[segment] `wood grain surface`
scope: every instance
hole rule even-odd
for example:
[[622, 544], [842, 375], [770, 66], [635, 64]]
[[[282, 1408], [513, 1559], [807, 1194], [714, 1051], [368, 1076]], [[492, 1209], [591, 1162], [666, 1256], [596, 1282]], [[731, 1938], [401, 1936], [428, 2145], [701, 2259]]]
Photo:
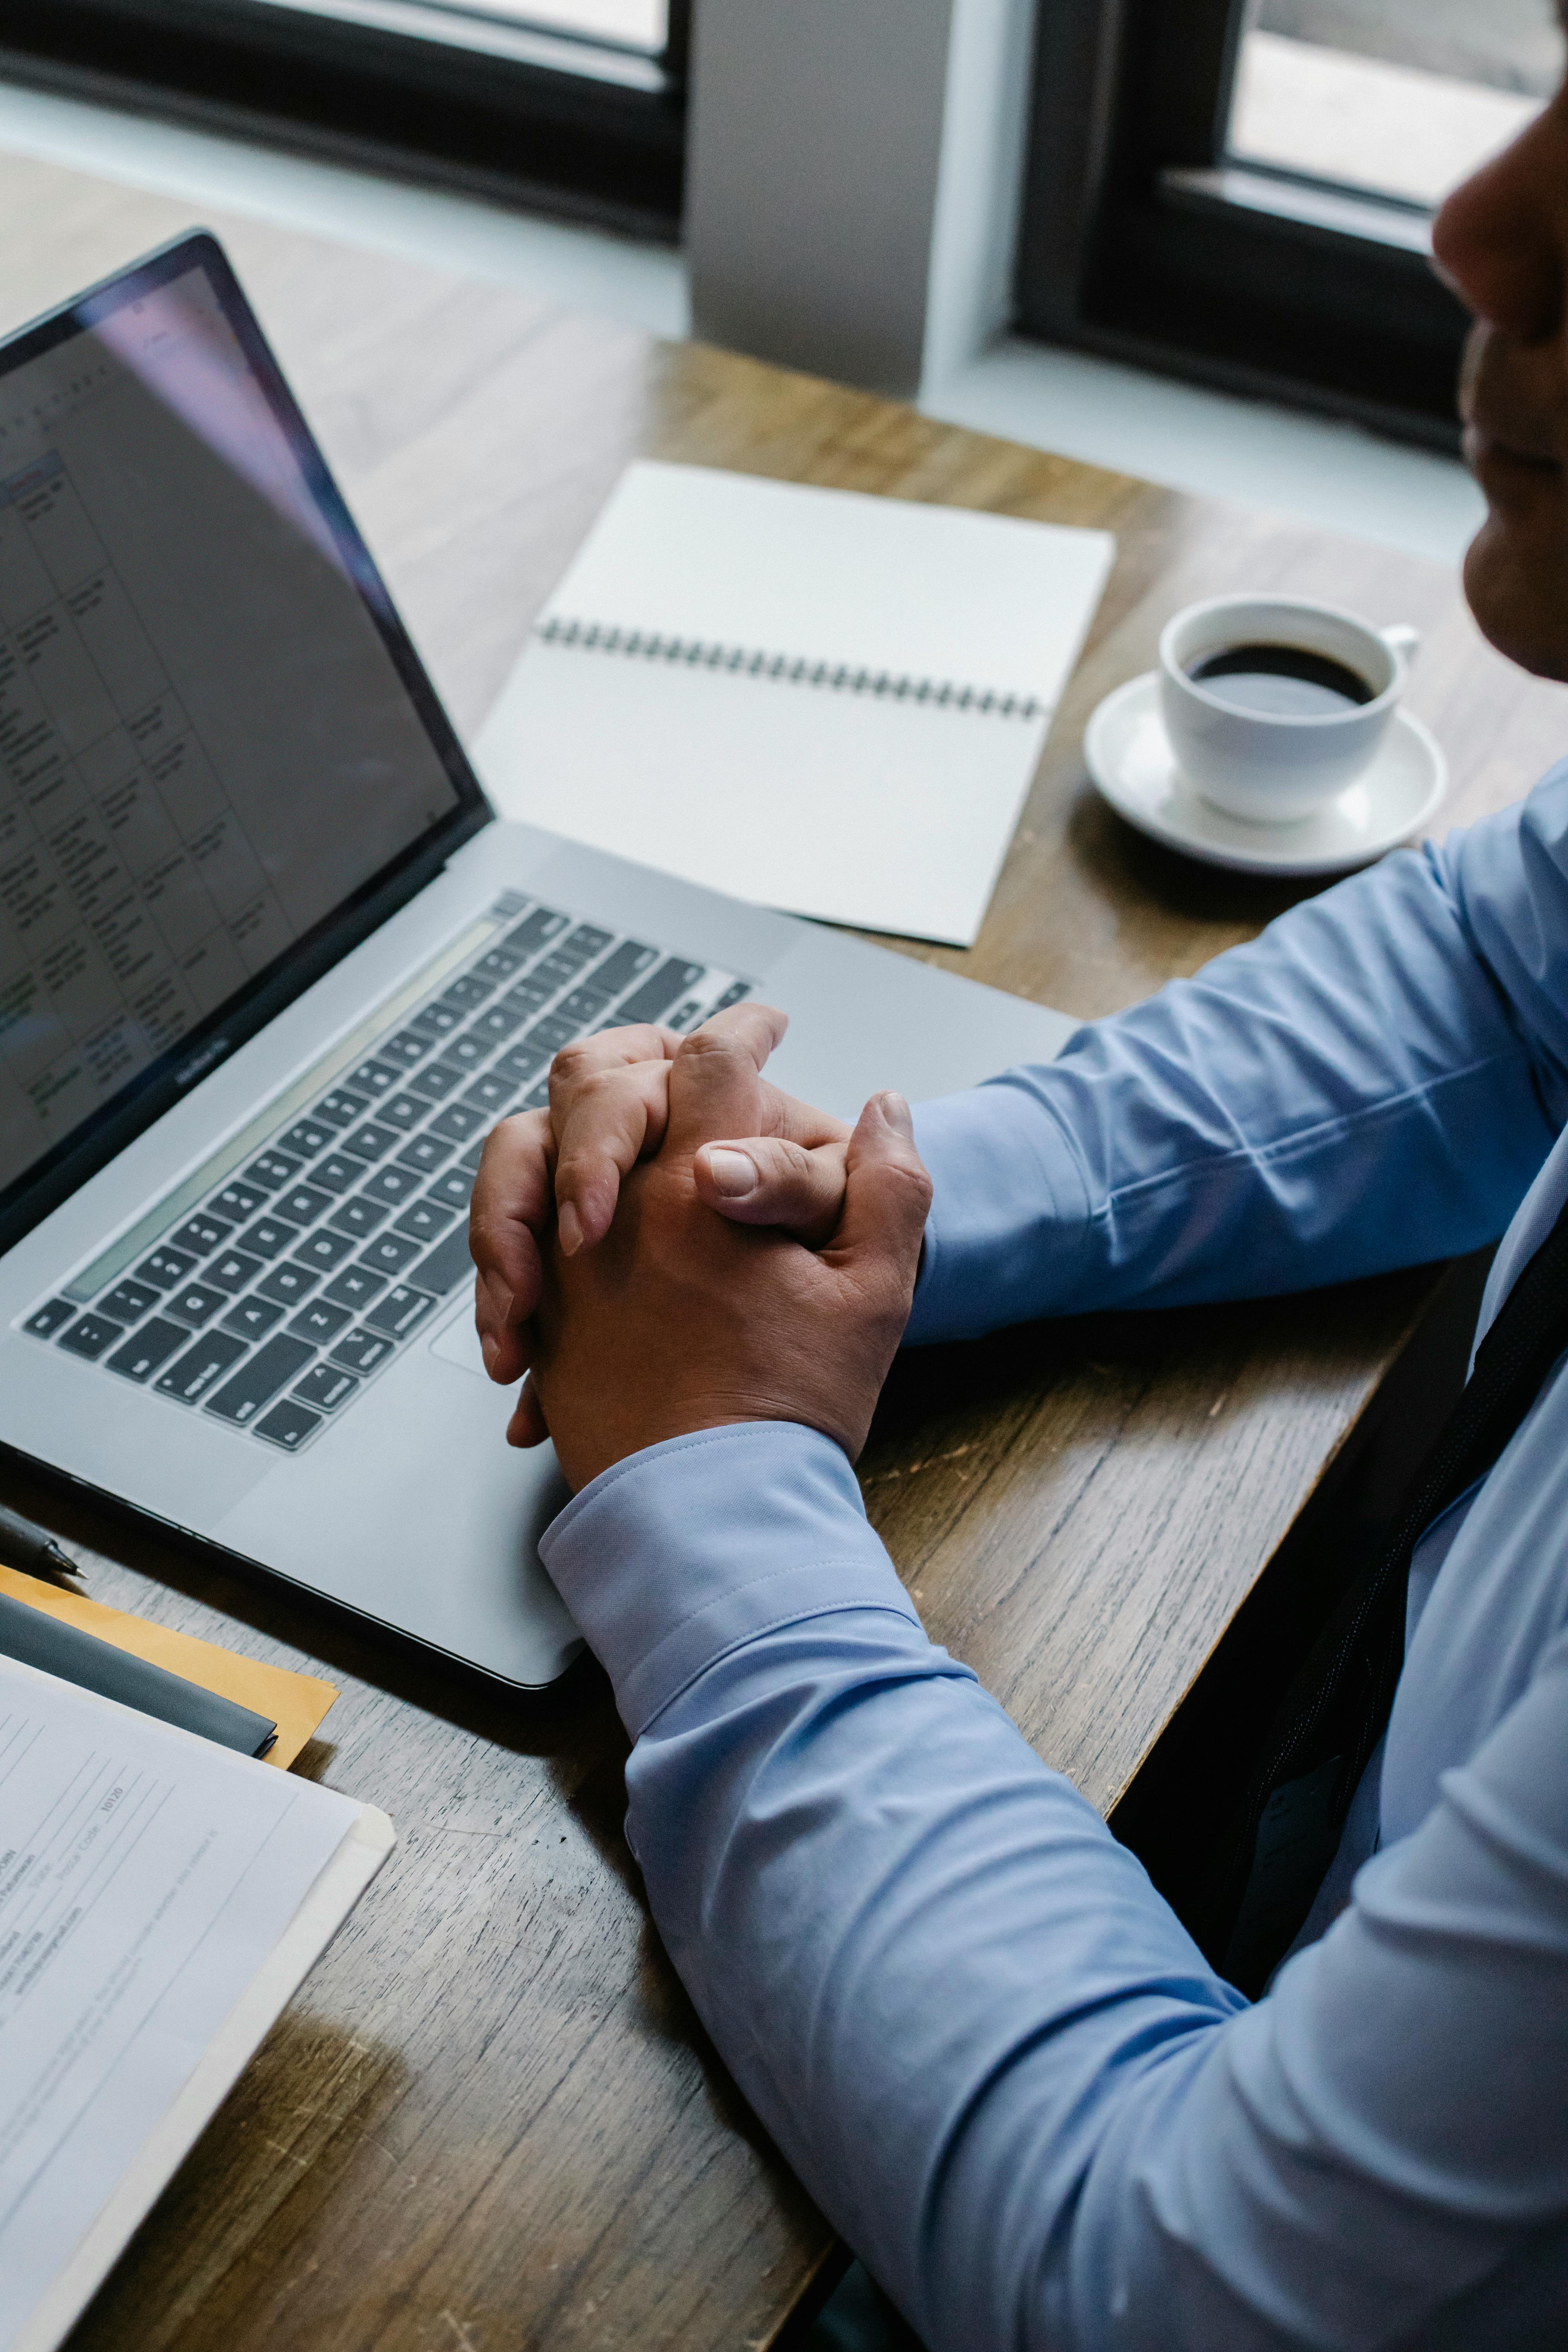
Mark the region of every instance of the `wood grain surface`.
[[[535, 2346], [761, 2348], [772, 2341], [831, 2238], [739, 2100], [658, 1948], [622, 1834], [624, 1746], [603, 1682], [590, 1666], [532, 1709], [406, 1660], [327, 1614], [38, 1482], [12, 1463], [0, 1492], [57, 1529], [85, 1562], [93, 1596], [339, 1682], [343, 1695], [300, 1769], [392, 1812], [400, 1845], [72, 2336], [73, 2352], [519, 2352]], [[1152, 662], [1159, 625], [1177, 604], [1230, 588], [1291, 588], [1425, 631], [1410, 700], [1447, 746], [1455, 779], [1445, 826], [1513, 799], [1568, 743], [1563, 691], [1521, 680], [1480, 643], [1447, 573], [1398, 554], [929, 422], [907, 408], [700, 347], [674, 347], [483, 284], [239, 219], [209, 221], [222, 235], [460, 730], [471, 733], [623, 464], [638, 453], [1113, 530], [1121, 556], [974, 950], [895, 947], [1089, 1017], [1205, 962], [1302, 893], [1194, 867], [1133, 835], [1090, 792], [1079, 745], [1097, 698]], [[973, 1663], [1041, 1750], [1108, 1810], [1140, 1765], [1387, 1369], [1427, 1293], [1420, 1275], [1250, 1308], [1039, 1329], [903, 1366], [861, 1469], [869, 1507], [936, 1637]], [[0, 158], [0, 331], [193, 223], [184, 205], [22, 160]]]

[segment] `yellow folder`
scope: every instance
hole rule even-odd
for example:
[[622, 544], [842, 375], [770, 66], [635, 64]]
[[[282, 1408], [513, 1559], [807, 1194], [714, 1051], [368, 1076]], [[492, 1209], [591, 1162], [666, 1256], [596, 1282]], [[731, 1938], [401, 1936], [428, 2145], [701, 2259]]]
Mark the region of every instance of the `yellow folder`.
[[201, 1639], [159, 1625], [0, 1565], [0, 1592], [277, 1722], [277, 1741], [263, 1761], [287, 1769], [309, 1742], [339, 1695], [335, 1687], [322, 1680], [249, 1659]]

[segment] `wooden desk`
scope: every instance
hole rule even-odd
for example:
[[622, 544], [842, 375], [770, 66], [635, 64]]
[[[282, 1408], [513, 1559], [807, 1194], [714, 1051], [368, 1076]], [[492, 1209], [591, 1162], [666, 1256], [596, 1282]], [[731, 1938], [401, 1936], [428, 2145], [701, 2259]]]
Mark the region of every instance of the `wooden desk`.
[[[395, 1815], [399, 1850], [158, 2207], [72, 2340], [80, 2352], [518, 2352], [526, 2346], [759, 2347], [772, 2338], [830, 2241], [826, 2227], [772, 2152], [706, 2042], [647, 1917], [622, 1835], [624, 1746], [602, 1683], [584, 1674], [557, 1704], [529, 1710], [400, 1662], [307, 1606], [68, 1502], [12, 1468], [2, 1488], [83, 1551], [94, 1595], [340, 1681], [343, 1695], [304, 1768]], [[1188, 598], [1243, 585], [1319, 593], [1426, 632], [1411, 699], [1448, 747], [1458, 821], [1513, 798], [1568, 742], [1563, 690], [1522, 682], [1481, 645], [1446, 573], [1410, 559], [928, 422], [905, 408], [701, 348], [668, 348], [602, 321], [554, 313], [500, 289], [236, 219], [218, 225], [461, 730], [477, 727], [542, 603], [626, 461], [637, 452], [1113, 529], [1121, 558], [975, 950], [909, 951], [1089, 1016], [1118, 1007], [1250, 934], [1295, 894], [1188, 866], [1131, 835], [1088, 789], [1078, 746], [1089, 709], [1113, 683], [1151, 665], [1162, 620]], [[1408, 1277], [1308, 1300], [1090, 1361], [1074, 1340], [876, 1441], [862, 1468], [870, 1507], [935, 1635], [973, 1663], [1044, 1753], [1109, 1809], [1146, 1755], [1390, 1362], [1426, 1290]], [[0, 328], [7, 328], [191, 222], [186, 206], [32, 163], [0, 158]]]

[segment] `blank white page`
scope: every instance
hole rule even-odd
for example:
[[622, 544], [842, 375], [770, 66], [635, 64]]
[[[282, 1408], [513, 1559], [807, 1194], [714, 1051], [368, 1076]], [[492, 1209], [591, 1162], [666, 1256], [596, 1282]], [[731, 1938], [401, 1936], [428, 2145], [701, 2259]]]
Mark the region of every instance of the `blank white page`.
[[[1059, 695], [1098, 603], [1114, 550], [1108, 534], [645, 461], [630, 467], [560, 586], [474, 746], [476, 763], [500, 812], [722, 891], [805, 915], [969, 945], [978, 929]], [[801, 663], [826, 666], [838, 684], [788, 676]]]

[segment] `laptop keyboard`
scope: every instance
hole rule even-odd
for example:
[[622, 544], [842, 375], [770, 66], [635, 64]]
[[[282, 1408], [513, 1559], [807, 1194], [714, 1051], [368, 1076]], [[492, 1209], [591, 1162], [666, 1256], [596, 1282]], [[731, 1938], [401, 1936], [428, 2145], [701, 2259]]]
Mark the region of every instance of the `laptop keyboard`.
[[468, 1202], [486, 1136], [500, 1118], [546, 1102], [548, 1065], [561, 1047], [598, 1029], [650, 1020], [684, 1030], [751, 992], [750, 982], [510, 894], [426, 978], [342, 1046], [140, 1223], [22, 1321], [26, 1332], [184, 1409], [195, 1409], [285, 1452], [297, 1452], [363, 1395], [373, 1377], [436, 1318], [442, 1301], [473, 1273], [468, 1248]]

